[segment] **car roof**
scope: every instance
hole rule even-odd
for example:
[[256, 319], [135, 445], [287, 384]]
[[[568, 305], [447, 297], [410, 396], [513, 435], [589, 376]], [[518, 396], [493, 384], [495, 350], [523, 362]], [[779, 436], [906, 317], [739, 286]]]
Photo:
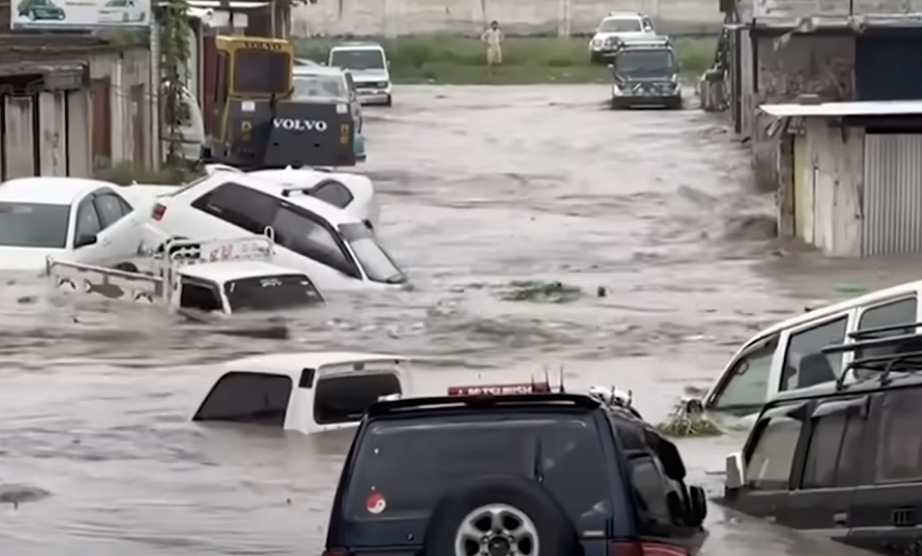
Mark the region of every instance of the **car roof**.
[[781, 321], [761, 331], [746, 342], [746, 346], [787, 329], [832, 315], [842, 311], [861, 306], [871, 305], [922, 290], [922, 280], [909, 282], [872, 292], [867, 294], [830, 305], [815, 309]]
[[193, 264], [181, 267], [177, 272], [183, 276], [211, 281], [222, 285], [226, 282], [239, 279], [285, 275], [296, 275], [305, 276], [303, 272], [284, 267], [265, 261], [223, 261], [211, 263]]
[[345, 72], [342, 68], [318, 65], [316, 66], [295, 66], [293, 70], [293, 75], [298, 76], [302, 75], [309, 76], [319, 75], [326, 76], [336, 76], [345, 78]]
[[644, 16], [637, 12], [612, 12], [603, 17], [603, 21], [613, 19], [640, 19]]
[[336, 172], [311, 168], [287, 168], [279, 169], [256, 170], [248, 174], [265, 180], [266, 186], [270, 185], [279, 190], [295, 187], [312, 187], [324, 181], [337, 181], [347, 186], [353, 198], [363, 200], [371, 197], [374, 193], [374, 186], [367, 176], [345, 172]]
[[330, 50], [379, 50], [384, 51], [383, 47], [379, 43], [371, 42], [344, 42], [333, 46]]
[[352, 352], [320, 351], [322, 352], [303, 352], [280, 354], [261, 355], [240, 359], [227, 363], [227, 368], [237, 370], [244, 369], [250, 372], [274, 372], [298, 376], [304, 368], [315, 369], [327, 366], [357, 363], [368, 363], [384, 361], [393, 361], [399, 363], [411, 361], [411, 357], [391, 354]]
[[118, 187], [111, 183], [100, 180], [78, 178], [55, 177], [26, 177], [9, 180], [0, 184], [0, 201], [58, 205], [69, 205], [82, 196], [103, 187]]

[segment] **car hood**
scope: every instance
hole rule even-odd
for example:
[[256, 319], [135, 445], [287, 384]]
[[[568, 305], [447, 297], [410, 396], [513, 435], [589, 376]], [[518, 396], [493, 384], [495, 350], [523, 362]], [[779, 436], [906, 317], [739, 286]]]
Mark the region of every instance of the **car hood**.
[[611, 38], [618, 38], [627, 41], [634, 39], [646, 38], [653, 36], [650, 33], [642, 31], [637, 31], [635, 32], [597, 32], [593, 37], [593, 41], [602, 41]]
[[379, 81], [389, 81], [389, 76], [386, 71], [378, 69], [372, 69], [370, 70], [350, 70], [353, 76], [354, 81], [358, 82]]

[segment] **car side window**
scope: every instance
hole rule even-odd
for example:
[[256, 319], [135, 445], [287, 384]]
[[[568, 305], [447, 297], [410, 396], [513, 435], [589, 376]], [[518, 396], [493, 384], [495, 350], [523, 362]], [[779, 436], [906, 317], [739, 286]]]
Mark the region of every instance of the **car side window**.
[[183, 277], [181, 281], [180, 302], [180, 307], [185, 308], [194, 309], [207, 312], [223, 312], [223, 305], [216, 286], [193, 281]]
[[311, 196], [315, 197], [339, 208], [345, 208], [355, 199], [347, 187], [338, 181], [330, 180], [318, 184], [311, 192]]
[[878, 436], [878, 443], [876, 473], [876, 482], [895, 482], [922, 479], [922, 412], [922, 388], [893, 390], [885, 394], [882, 406], [881, 430]]
[[107, 228], [131, 212], [132, 208], [116, 194], [110, 193], [97, 193], [93, 202], [100, 218], [103, 229]]
[[[858, 330], [861, 331], [907, 323], [915, 323], [917, 319], [917, 301], [916, 296], [911, 297], [885, 303], [867, 308], [860, 315], [858, 326]], [[884, 355], [894, 352], [896, 347], [888, 346], [862, 350], [854, 355], [856, 359], [869, 356]], [[883, 332], [869, 336], [863, 339], [881, 338], [898, 335], [912, 333], [916, 327], [909, 327], [900, 329]]]
[[668, 501], [668, 494], [671, 490], [668, 486], [667, 479], [654, 458], [648, 455], [634, 456], [629, 461], [631, 480], [639, 505], [638, 509], [642, 520], [647, 525], [655, 527], [671, 526], [673, 522], [673, 517], [670, 512]]
[[769, 340], [767, 344], [744, 355], [735, 363], [729, 374], [729, 378], [722, 386], [722, 390], [717, 393], [711, 405], [714, 409], [728, 411], [737, 410], [748, 413], [758, 411], [764, 404], [768, 395], [769, 375], [779, 339], [776, 335]]
[[648, 32], [653, 30], [653, 26], [652, 23], [649, 18], [644, 17], [642, 20], [643, 29]]
[[351, 258], [343, 249], [330, 230], [304, 213], [284, 204], [278, 211], [271, 224], [276, 235], [276, 241], [279, 245], [357, 278], [361, 275]]
[[786, 415], [777, 415], [757, 424], [755, 430], [760, 430], [755, 445], [748, 450], [745, 471], [745, 484], [748, 489], [767, 491], [788, 489], [793, 460], [799, 436], [803, 426], [802, 421]]
[[77, 211], [77, 218], [75, 228], [75, 240], [85, 235], [97, 235], [102, 229], [102, 225], [98, 213], [90, 196], [79, 204]]
[[[860, 442], [865, 422], [865, 417], [852, 408], [843, 407], [814, 418], [813, 428], [807, 452], [802, 487], [806, 489], [817, 488], [831, 488], [851, 485], [858, 475], [861, 449]], [[818, 407], [823, 408], [842, 402], [836, 401]]]
[[266, 227], [272, 223], [279, 206], [279, 201], [275, 198], [239, 184], [228, 182], [198, 198], [192, 203], [193, 207], [252, 233], [263, 234]]
[[783, 391], [807, 387], [834, 380], [840, 375], [842, 367], [842, 355], [827, 356], [820, 351], [825, 347], [845, 342], [848, 314], [816, 326], [791, 334], [788, 342], [779, 390]]

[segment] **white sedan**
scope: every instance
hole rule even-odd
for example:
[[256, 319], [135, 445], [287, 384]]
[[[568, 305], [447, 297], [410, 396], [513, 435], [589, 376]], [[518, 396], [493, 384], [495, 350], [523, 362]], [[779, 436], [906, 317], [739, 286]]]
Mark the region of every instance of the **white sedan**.
[[[379, 218], [379, 209], [373, 184], [368, 177], [357, 174], [310, 168], [287, 168], [283, 169], [260, 170], [248, 172], [250, 176], [264, 178], [265, 187], [275, 194], [281, 194], [287, 197], [302, 195], [314, 197], [344, 210], [373, 229], [377, 229]], [[240, 171], [224, 165], [211, 165], [206, 169], [210, 173], [217, 171]]]
[[135, 255], [139, 248], [152, 201], [147, 203], [140, 199], [128, 199], [117, 185], [103, 181], [76, 178], [34, 177], [14, 179], [0, 184], [0, 270], [39, 270], [44, 268], [47, 258], [98, 265], [113, 264]]

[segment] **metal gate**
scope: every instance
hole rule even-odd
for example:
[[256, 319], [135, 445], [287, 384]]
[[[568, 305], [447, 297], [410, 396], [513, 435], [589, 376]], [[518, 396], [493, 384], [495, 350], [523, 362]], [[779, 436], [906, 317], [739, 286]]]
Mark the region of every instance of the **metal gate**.
[[867, 134], [865, 140], [862, 248], [862, 256], [877, 256], [915, 254], [922, 253], [922, 134]]

